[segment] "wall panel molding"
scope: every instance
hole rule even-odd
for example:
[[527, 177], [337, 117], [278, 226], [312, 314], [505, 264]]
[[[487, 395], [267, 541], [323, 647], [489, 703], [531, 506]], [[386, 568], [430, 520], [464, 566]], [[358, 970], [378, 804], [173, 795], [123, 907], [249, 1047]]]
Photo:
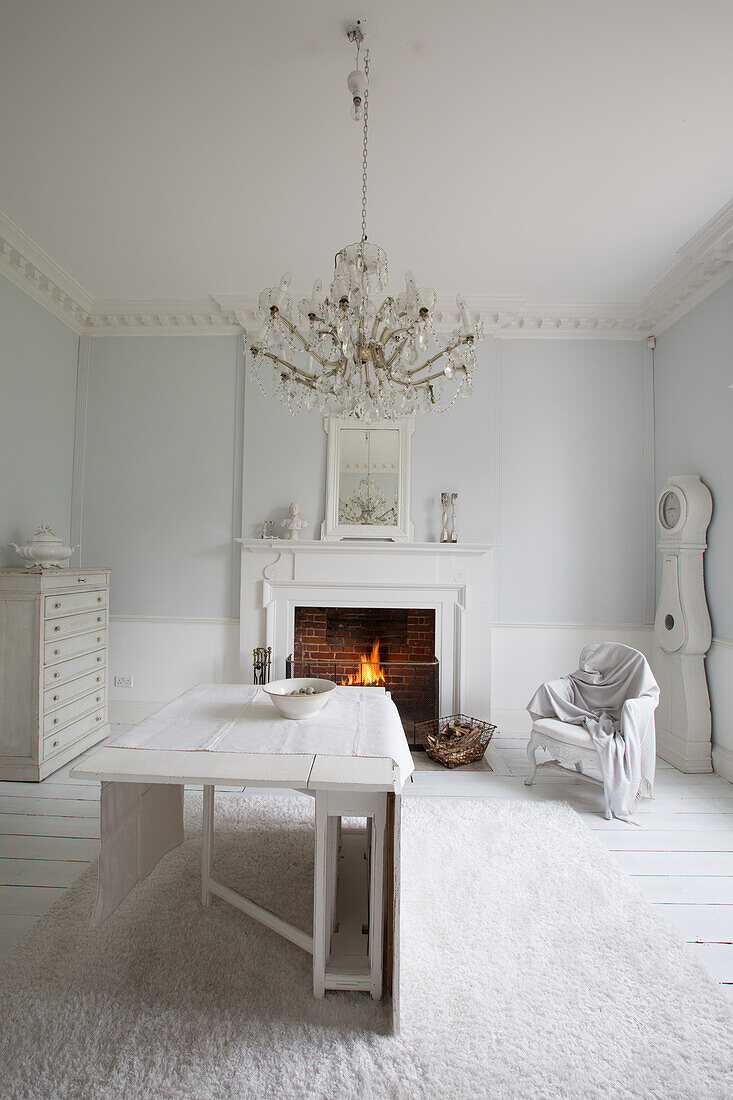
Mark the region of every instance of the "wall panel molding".
[[[733, 276], [733, 199], [678, 250], [679, 260], [668, 274], [639, 301], [621, 302], [533, 301], [527, 296], [467, 296], [468, 310], [481, 316], [487, 333], [507, 338], [639, 339], [663, 331]], [[243, 331], [245, 314], [257, 307], [256, 296], [212, 296], [207, 300], [144, 301], [96, 300], [15, 224], [0, 213], [0, 271], [77, 333], [91, 335], [189, 333], [212, 335]], [[440, 294], [437, 307], [444, 317], [438, 326], [447, 332], [455, 326], [458, 316], [453, 298]]]
[[656, 522], [655, 507], [656, 497], [655, 452], [654, 373], [654, 339], [647, 339], [644, 346], [643, 377], [643, 462], [644, 466], [643, 505], [644, 516], [642, 531], [643, 578], [643, 607], [645, 619], [648, 623], [653, 623], [656, 609]]
[[76, 402], [72, 472], [70, 531], [70, 542], [72, 547], [78, 547], [72, 555], [71, 564], [78, 566], [82, 564], [83, 548], [83, 510], [84, 474], [90, 358], [90, 337], [80, 336], [78, 351], [76, 387]]
[[617, 632], [626, 631], [652, 631], [654, 625], [650, 623], [631, 622], [539, 622], [525, 621], [521, 622], [503, 621], [494, 621], [491, 626], [498, 629], [525, 630], [591, 630], [597, 633], [613, 631]]
[[496, 545], [496, 551], [493, 557], [493, 571], [492, 618], [498, 621], [501, 616], [501, 576], [503, 504], [502, 453], [502, 419], [503, 405], [502, 400], [503, 352], [501, 340], [493, 340], [492, 379], [492, 407], [493, 430], [492, 435], [494, 470], [494, 491], [491, 542]]
[[236, 539], [244, 537], [243, 520], [244, 498], [246, 480], [244, 465], [244, 436], [246, 364], [241, 341], [237, 341], [237, 352], [235, 396], [234, 447], [232, 487], [233, 485], [232, 506], [232, 543], [230, 607], [233, 615], [238, 615], [240, 599], [241, 565], [241, 553]]

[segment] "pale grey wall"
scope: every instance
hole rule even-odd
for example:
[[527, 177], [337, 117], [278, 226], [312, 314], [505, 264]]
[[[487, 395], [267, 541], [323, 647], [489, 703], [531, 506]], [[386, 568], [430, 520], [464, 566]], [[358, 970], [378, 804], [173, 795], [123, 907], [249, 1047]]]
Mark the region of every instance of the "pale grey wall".
[[[461, 542], [499, 541], [499, 620], [507, 622], [643, 622], [644, 430], [642, 349], [635, 341], [486, 340], [481, 346], [474, 395], [443, 414], [417, 418], [413, 442], [412, 511], [417, 541], [437, 539], [440, 528], [439, 492], [444, 489], [459, 492], [458, 526]], [[231, 614], [236, 583], [231, 544], [238, 488], [234, 468], [236, 337], [121, 336], [92, 339], [84, 500], [84, 562], [113, 566], [112, 605], [115, 612], [134, 615], [218, 616]], [[277, 400], [265, 397], [249, 376], [245, 383], [243, 531], [258, 536], [263, 518], [280, 520], [295, 499], [309, 524], [302, 537], [318, 538], [325, 505], [326, 438], [319, 414], [292, 416]]]
[[[458, 528], [461, 541], [489, 542], [492, 531], [493, 485], [492, 387], [493, 349], [490, 339], [480, 348], [480, 368], [476, 373], [474, 397], [459, 401], [446, 413], [417, 417], [412, 443], [412, 516], [417, 542], [438, 540], [441, 526], [439, 497], [442, 490], [459, 491]], [[320, 413], [304, 413], [294, 416], [278, 400], [264, 397], [257, 383], [248, 375], [246, 385], [244, 527], [247, 536], [259, 536], [263, 519], [274, 519], [277, 530], [291, 500], [297, 500], [309, 525], [300, 537], [318, 539], [325, 512], [326, 437]]]
[[499, 622], [578, 622], [638, 623], [644, 621], [644, 566], [645, 491], [648, 472], [644, 451], [643, 347], [637, 341], [557, 340], [510, 340], [503, 341], [501, 359], [501, 526]]
[[299, 534], [302, 539], [320, 538], [320, 525], [324, 517], [325, 495], [326, 437], [321, 416], [311, 411], [293, 415], [275, 398], [265, 396], [247, 368], [245, 389], [243, 531], [246, 537], [260, 537], [263, 520], [274, 520], [276, 534], [284, 534], [279, 525], [291, 501], [298, 501], [302, 516], [309, 525]]
[[112, 567], [111, 600], [112, 613], [160, 616], [227, 617], [233, 614], [233, 534], [239, 489], [235, 469], [236, 382], [238, 366], [238, 342], [235, 336], [120, 336], [92, 338], [87, 418], [83, 510], [83, 563]]
[[448, 412], [416, 417], [412, 454], [412, 515], [417, 540], [434, 541], [440, 538], [441, 522], [440, 491], [458, 491], [457, 526], [460, 542], [483, 543], [496, 541], [494, 503], [496, 486], [494, 388], [495, 342], [489, 338], [479, 345], [477, 369], [474, 376], [473, 394], [468, 399], [459, 398]]
[[708, 548], [705, 555], [706, 587], [714, 634], [733, 640], [733, 391], [729, 388], [733, 383], [733, 279], [726, 284], [659, 337], [655, 354], [656, 479], [659, 492], [669, 477], [676, 474], [697, 473], [710, 488], [713, 498], [713, 516], [708, 532]]
[[[644, 621], [644, 533], [648, 472], [644, 449], [644, 393], [642, 344], [634, 341], [487, 339], [480, 347], [473, 397], [459, 401], [446, 413], [417, 417], [412, 452], [412, 515], [417, 541], [439, 538], [441, 489], [459, 491], [458, 530], [462, 542], [499, 541], [500, 589], [499, 620], [510, 622], [589, 622], [636, 623]], [[325, 437], [318, 414], [291, 415], [279, 402], [264, 397], [254, 381], [247, 379], [246, 397], [244, 518], [246, 534], [257, 535], [263, 518], [281, 519], [291, 499], [297, 499], [310, 526], [303, 537], [318, 537], [325, 504]]]
[[4, 277], [0, 277], [0, 566], [16, 566], [22, 562], [6, 544], [11, 540], [20, 544], [41, 523], [49, 523], [64, 540], [69, 540], [78, 338], [71, 330]]

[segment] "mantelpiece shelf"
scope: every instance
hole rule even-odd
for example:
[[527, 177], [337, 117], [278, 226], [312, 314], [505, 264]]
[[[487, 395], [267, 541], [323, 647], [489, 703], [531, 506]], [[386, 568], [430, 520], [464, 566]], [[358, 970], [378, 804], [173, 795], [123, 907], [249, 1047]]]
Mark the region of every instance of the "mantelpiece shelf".
[[438, 553], [449, 555], [459, 554], [470, 555], [484, 554], [495, 548], [497, 544], [442, 543], [436, 542], [391, 542], [371, 539], [333, 541], [276, 539], [249, 539], [239, 538], [235, 540], [243, 549], [252, 551], [265, 549], [278, 551], [323, 552], [383, 553], [395, 554]]

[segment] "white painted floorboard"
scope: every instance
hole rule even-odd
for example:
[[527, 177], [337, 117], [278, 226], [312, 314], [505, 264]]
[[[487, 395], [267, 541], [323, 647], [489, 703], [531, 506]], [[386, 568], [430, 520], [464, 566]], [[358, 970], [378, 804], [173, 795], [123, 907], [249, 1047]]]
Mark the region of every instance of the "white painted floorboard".
[[[584, 779], [555, 768], [543, 769], [531, 789], [523, 785], [528, 770], [525, 737], [496, 737], [491, 743], [493, 772], [483, 762], [450, 772], [419, 754], [415, 775], [405, 790], [406, 797], [463, 797], [567, 801], [657, 908], [660, 915], [675, 927], [707, 970], [733, 997], [733, 786], [716, 775], [684, 775], [659, 760], [654, 801], [645, 801], [638, 816], [641, 827], [602, 818], [602, 790]], [[98, 851], [99, 825], [99, 786], [93, 782], [70, 779], [71, 763], [40, 784], [0, 782], [0, 953], [9, 949], [88, 864]]]

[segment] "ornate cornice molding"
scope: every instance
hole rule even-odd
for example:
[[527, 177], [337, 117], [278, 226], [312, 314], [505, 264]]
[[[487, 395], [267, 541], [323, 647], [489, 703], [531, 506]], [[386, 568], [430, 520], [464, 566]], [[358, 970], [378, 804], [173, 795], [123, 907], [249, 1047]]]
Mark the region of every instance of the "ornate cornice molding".
[[[589, 303], [578, 302], [533, 302], [525, 299], [516, 304], [468, 297], [469, 310], [480, 313], [487, 333], [503, 338], [519, 337], [524, 338], [575, 338], [640, 339], [645, 335], [638, 304], [629, 302]], [[453, 315], [449, 311], [450, 327], [455, 323]]]
[[[733, 199], [679, 250], [677, 265], [639, 302], [533, 302], [525, 297], [467, 296], [468, 311], [481, 316], [487, 333], [501, 338], [556, 338], [639, 339], [662, 332], [733, 276]], [[0, 272], [79, 334], [94, 335], [139, 334], [188, 334], [211, 335], [242, 332], [245, 313], [256, 307], [255, 297], [216, 296], [200, 301], [96, 301], [16, 225], [0, 213]], [[439, 327], [449, 331], [459, 321], [454, 300], [439, 294], [437, 307], [444, 317]]]
[[154, 333], [215, 335], [224, 333], [241, 332], [243, 327], [233, 310], [222, 308], [215, 298], [207, 300], [153, 301], [96, 301], [87, 322], [86, 332], [91, 335], [136, 334]]
[[733, 199], [678, 250], [679, 262], [645, 297], [639, 305], [648, 332], [657, 334], [668, 328], [733, 276]]
[[85, 331], [92, 306], [92, 298], [79, 284], [28, 237], [15, 223], [0, 213], [0, 272], [75, 331], [81, 333]]

